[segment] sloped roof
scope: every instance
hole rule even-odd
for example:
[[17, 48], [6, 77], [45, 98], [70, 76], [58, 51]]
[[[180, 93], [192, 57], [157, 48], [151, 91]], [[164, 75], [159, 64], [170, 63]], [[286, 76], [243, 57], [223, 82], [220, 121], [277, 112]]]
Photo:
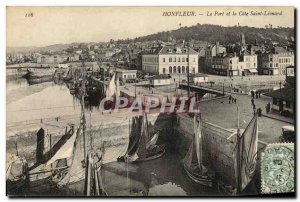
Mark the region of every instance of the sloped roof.
[[189, 46], [189, 49], [184, 47], [183, 48], [178, 46], [179, 47], [175, 46], [166, 46], [162, 48], [159, 52], [159, 54], [187, 54], [189, 50], [189, 54], [197, 54], [198, 56], [198, 52], [197, 52], [191, 48]]
[[293, 88], [289, 88], [285, 87], [285, 88], [280, 89], [270, 92], [265, 93], [266, 96], [280, 99], [284, 100], [288, 100], [289, 101], [294, 102], [295, 98], [295, 89]]

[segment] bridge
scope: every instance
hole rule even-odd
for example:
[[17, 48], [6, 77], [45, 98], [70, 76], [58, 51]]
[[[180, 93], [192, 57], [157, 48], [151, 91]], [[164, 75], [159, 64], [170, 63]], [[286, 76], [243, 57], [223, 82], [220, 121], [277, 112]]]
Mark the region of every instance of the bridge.
[[[202, 97], [207, 93], [209, 93], [214, 94], [218, 96], [221, 96], [227, 93], [219, 90], [218, 90], [205, 87], [193, 85], [189, 85], [190, 89], [191, 90], [197, 93]], [[188, 85], [186, 84], [180, 84], [180, 88], [184, 89], [188, 89]]]

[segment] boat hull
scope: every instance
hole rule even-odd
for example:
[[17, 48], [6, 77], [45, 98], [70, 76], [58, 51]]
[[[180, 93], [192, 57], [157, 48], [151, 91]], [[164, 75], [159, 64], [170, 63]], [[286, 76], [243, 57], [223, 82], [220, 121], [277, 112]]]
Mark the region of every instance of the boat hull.
[[161, 157], [165, 154], [165, 149], [164, 145], [161, 145], [157, 147], [160, 147], [159, 151], [154, 154], [150, 155], [144, 158], [139, 158], [131, 160], [130, 158], [122, 157], [117, 158], [117, 161], [122, 162], [133, 163], [137, 163], [141, 162], [146, 161], [154, 160]]
[[211, 187], [213, 186], [213, 182], [211, 178], [208, 177], [210, 176], [206, 176], [204, 175], [198, 174], [194, 172], [184, 164], [184, 169], [190, 179], [196, 183], [202, 185], [206, 186]]

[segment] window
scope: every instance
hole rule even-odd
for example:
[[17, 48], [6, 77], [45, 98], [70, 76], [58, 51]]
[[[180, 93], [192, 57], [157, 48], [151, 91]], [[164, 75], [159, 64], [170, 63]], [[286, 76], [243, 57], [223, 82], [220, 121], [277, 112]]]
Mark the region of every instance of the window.
[[185, 73], [185, 68], [186, 67], [182, 66], [182, 73]]
[[172, 58], [170, 56], [169, 61], [170, 62], [172, 62]]
[[188, 58], [186, 58], [186, 62], [189, 62]]
[[176, 67], [174, 65], [173, 69], [173, 73], [176, 73]]
[[182, 58], [182, 62], [185, 62], [185, 58]]
[[164, 67], [163, 69], [163, 74], [167, 73], [166, 72], [166, 69]]
[[180, 62], [180, 58], [178, 58], [178, 62]]
[[126, 75], [124, 75], [124, 78], [126, 78]]
[[181, 68], [182, 67], [178, 66], [177, 71], [179, 73], [181, 73]]
[[176, 58], [174, 58], [174, 62], [176, 62]]
[[169, 69], [169, 73], [172, 74], [172, 67], [170, 65]]
[[165, 58], [163, 58], [163, 62], [165, 62]]

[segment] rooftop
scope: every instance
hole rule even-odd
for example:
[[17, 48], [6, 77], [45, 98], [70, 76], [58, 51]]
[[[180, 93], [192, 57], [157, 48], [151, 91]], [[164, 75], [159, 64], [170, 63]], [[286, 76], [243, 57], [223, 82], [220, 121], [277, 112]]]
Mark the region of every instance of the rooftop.
[[150, 79], [154, 80], [155, 78], [155, 80], [162, 79], [171, 79], [171, 76], [167, 75], [156, 75], [150, 78]]
[[269, 97], [285, 100], [287, 100], [293, 102], [294, 102], [295, 98], [295, 90], [294, 88], [290, 88], [284, 87], [286, 88], [279, 89], [271, 92], [267, 92], [265, 95]]

